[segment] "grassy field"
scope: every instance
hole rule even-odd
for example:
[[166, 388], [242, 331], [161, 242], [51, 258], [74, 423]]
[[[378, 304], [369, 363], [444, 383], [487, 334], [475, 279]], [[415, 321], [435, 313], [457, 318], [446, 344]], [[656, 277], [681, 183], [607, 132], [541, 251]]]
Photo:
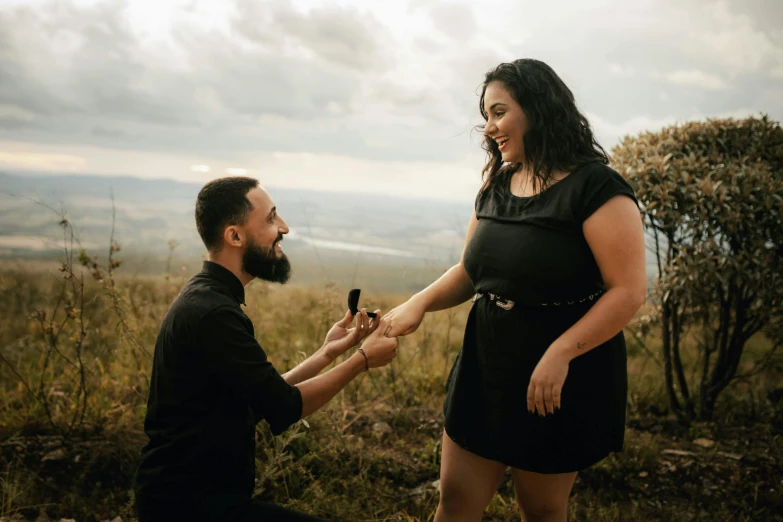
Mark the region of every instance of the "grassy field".
[[[141, 429], [146, 402], [152, 350], [159, 323], [183, 283], [184, 277], [105, 278], [100, 282], [86, 275], [84, 289], [64, 272], [6, 265], [0, 278], [0, 517], [26, 520], [71, 518], [81, 521], [132, 519], [131, 477], [145, 438]], [[440, 439], [443, 421], [441, 410], [446, 376], [459, 349], [468, 307], [428, 315], [418, 332], [401, 340], [398, 358], [388, 368], [360, 377], [323, 410], [275, 439], [263, 423], [258, 427], [257, 494], [265, 499], [334, 520], [431, 520], [437, 504]], [[630, 371], [629, 418], [625, 450], [579, 474], [570, 505], [570, 520], [608, 521], [783, 520], [777, 511], [783, 503], [783, 407], [775, 390], [781, 376], [778, 369], [732, 385], [721, 399], [715, 422], [682, 427], [669, 416], [654, 339], [644, 349], [629, 339]], [[328, 329], [344, 312], [346, 288], [336, 285], [270, 286], [256, 282], [248, 287], [247, 312], [270, 359], [283, 372], [318, 347]], [[520, 520], [510, 482], [507, 476], [485, 515], [486, 521]], [[408, 295], [365, 291], [363, 305], [388, 310]], [[761, 337], [752, 339], [744, 364], [750, 365], [767, 340]]]

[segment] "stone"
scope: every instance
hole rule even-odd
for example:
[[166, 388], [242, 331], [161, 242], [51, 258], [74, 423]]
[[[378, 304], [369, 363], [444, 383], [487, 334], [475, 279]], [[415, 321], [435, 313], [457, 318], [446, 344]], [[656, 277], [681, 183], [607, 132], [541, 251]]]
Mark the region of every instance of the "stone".
[[720, 456], [734, 460], [740, 461], [743, 457], [742, 455], [731, 453], [719, 451], [718, 453], [717, 451], [717, 455]]
[[55, 461], [62, 460], [66, 457], [65, 451], [61, 448], [48, 452], [42, 459], [43, 462], [48, 461]]
[[674, 449], [666, 449], [662, 451], [662, 454], [669, 455], [681, 456], [686, 457], [695, 457], [696, 453], [690, 451]]
[[376, 435], [380, 437], [387, 435], [392, 433], [392, 429], [390, 425], [386, 422], [380, 421], [373, 424], [372, 428], [372, 432]]

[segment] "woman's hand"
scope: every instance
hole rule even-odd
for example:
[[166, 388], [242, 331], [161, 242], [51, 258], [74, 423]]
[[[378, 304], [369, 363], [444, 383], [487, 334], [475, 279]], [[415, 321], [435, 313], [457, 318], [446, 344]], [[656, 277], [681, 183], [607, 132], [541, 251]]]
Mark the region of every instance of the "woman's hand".
[[527, 407], [528, 411], [544, 416], [548, 413], [554, 414], [556, 409], [561, 407], [561, 392], [568, 373], [570, 358], [549, 348], [537, 365], [532, 374], [527, 393]]
[[[381, 322], [377, 319], [370, 319], [365, 308], [356, 314], [356, 327], [348, 329], [354, 317], [349, 310], [341, 321], [334, 324], [327, 334], [324, 342], [323, 347], [328, 357], [333, 360], [358, 344], [376, 330]], [[375, 313], [380, 316], [380, 310], [376, 310]]]
[[382, 318], [389, 324], [381, 334], [388, 337], [394, 337], [407, 335], [413, 333], [420, 325], [426, 312], [426, 308], [412, 298], [393, 309]]

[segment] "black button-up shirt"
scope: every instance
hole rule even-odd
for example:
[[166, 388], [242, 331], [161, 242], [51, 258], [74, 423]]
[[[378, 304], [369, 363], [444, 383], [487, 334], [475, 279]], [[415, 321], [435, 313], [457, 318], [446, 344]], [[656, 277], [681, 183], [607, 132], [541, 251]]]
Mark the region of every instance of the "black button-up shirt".
[[216, 493], [252, 495], [255, 471], [255, 425], [262, 419], [267, 420], [274, 434], [278, 434], [301, 418], [302, 400], [298, 388], [287, 383], [271, 364], [255, 338], [252, 323], [239, 306], [244, 303], [244, 287], [235, 275], [221, 265], [206, 261], [202, 271], [187, 283], [165, 316], [156, 342], [147, 411], [144, 426], [149, 442], [143, 449], [135, 484], [137, 495], [182, 496]]

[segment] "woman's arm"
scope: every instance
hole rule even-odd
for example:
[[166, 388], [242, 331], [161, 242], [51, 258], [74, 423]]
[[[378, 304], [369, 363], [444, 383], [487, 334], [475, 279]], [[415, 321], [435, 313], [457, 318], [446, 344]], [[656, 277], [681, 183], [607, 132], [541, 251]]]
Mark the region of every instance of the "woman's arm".
[[550, 349], [566, 354], [572, 359], [606, 342], [622, 330], [646, 300], [647, 286], [644, 237], [641, 217], [635, 202], [626, 196], [614, 196], [583, 223], [584, 235], [597, 263], [607, 290], [590, 310], [555, 342]]
[[452, 267], [439, 278], [425, 289], [411, 297], [408, 301], [390, 311], [385, 317], [389, 319], [391, 327], [387, 333], [390, 336], [408, 335], [417, 329], [422, 320], [425, 313], [451, 308], [465, 302], [474, 295], [474, 288], [464, 268], [464, 257], [467, 246], [475, 231], [478, 221], [474, 210], [469, 222], [460, 262]]
[[447, 309], [463, 303], [472, 297], [475, 293], [473, 286], [465, 271], [463, 264], [461, 262], [452, 267], [439, 278], [425, 289], [411, 297], [410, 300], [416, 303], [426, 312], [432, 312]]
[[590, 310], [549, 347], [534, 371], [528, 391], [528, 407], [530, 411], [537, 410], [539, 414], [551, 413], [560, 406], [560, 393], [568, 371], [568, 364], [571, 360], [604, 343], [619, 333], [632, 318], [645, 301], [647, 292], [644, 233], [640, 214], [636, 205], [629, 197], [619, 195], [610, 199], [583, 223], [584, 236], [596, 260], [607, 290]]
[[473, 296], [475, 292], [472, 284], [463, 266], [466, 249], [475, 231], [478, 222], [475, 211], [471, 215], [468, 226], [460, 262], [452, 267], [433, 283], [423, 290], [410, 298], [419, 302], [424, 307], [426, 312], [432, 312], [447, 309], [458, 305], [466, 301]]

